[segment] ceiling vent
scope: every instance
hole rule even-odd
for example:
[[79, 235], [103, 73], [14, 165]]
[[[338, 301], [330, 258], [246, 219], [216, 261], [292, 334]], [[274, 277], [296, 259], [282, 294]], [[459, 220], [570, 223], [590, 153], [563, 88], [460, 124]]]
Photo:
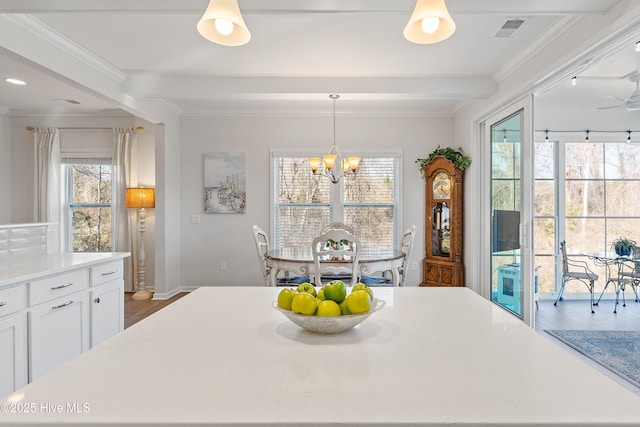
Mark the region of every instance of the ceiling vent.
[[508, 38], [512, 36], [516, 30], [520, 28], [525, 21], [522, 19], [508, 19], [503, 25], [498, 32], [493, 36], [496, 38]]

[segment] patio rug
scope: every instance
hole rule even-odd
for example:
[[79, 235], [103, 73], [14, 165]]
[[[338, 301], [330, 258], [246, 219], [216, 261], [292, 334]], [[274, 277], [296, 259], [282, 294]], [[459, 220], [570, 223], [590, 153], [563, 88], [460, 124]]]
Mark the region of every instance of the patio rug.
[[640, 387], [640, 331], [572, 330], [544, 330], [548, 333], [571, 347], [577, 351], [638, 387]]

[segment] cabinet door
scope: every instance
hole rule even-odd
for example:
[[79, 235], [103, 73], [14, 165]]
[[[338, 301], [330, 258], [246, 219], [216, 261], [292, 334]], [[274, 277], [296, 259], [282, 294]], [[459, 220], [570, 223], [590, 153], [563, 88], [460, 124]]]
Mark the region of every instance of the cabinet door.
[[46, 303], [39, 307], [30, 311], [28, 316], [29, 324], [29, 380], [32, 381], [79, 355], [89, 349], [89, 312], [88, 293], [81, 293]]
[[91, 291], [91, 347], [92, 347], [123, 330], [124, 324], [124, 280], [116, 280]]
[[26, 338], [26, 318], [23, 313], [0, 321], [0, 398], [27, 384], [27, 380], [26, 359], [27, 355]]

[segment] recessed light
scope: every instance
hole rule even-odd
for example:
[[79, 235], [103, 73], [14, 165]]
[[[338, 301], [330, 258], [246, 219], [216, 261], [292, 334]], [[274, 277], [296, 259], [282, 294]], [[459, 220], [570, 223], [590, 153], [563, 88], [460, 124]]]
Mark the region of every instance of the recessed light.
[[23, 81], [18, 79], [12, 78], [5, 78], [5, 81], [12, 84], [19, 85], [26, 85], [26, 82]]

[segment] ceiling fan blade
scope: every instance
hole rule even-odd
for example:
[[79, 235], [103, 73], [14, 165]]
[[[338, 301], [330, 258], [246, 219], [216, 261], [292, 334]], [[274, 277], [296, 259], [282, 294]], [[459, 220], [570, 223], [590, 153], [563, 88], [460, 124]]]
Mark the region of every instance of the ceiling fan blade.
[[596, 109], [601, 110], [614, 109], [624, 107], [624, 104], [620, 104], [616, 105], [608, 106], [596, 107]]

